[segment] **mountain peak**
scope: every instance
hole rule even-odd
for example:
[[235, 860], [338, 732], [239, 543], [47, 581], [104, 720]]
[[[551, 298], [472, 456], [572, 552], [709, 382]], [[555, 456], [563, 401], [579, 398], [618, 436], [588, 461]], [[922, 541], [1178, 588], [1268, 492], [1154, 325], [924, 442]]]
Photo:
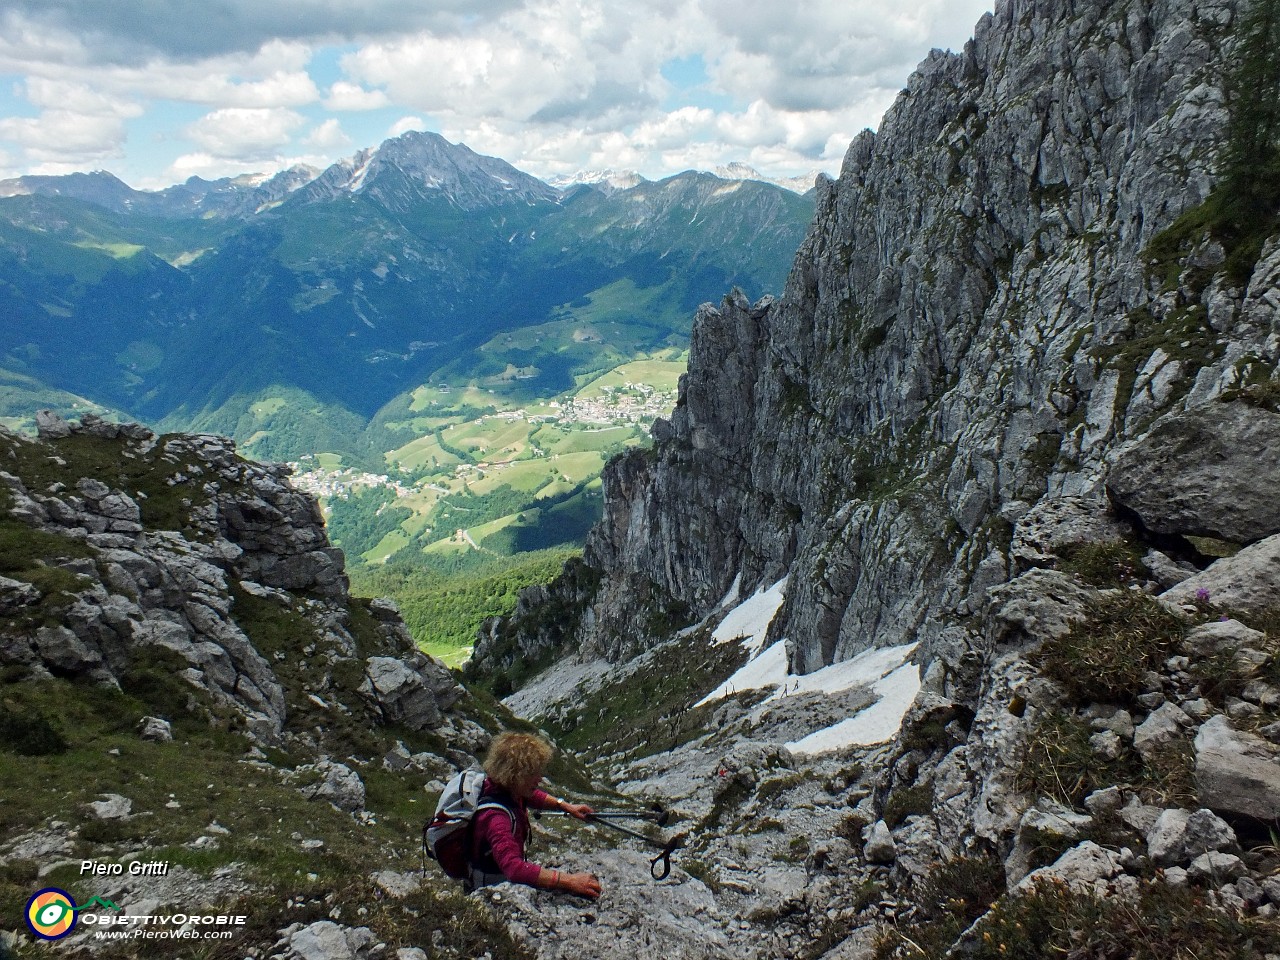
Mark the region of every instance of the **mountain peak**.
[[612, 168], [590, 170], [584, 169], [571, 174], [552, 177], [545, 182], [558, 189], [564, 190], [575, 186], [591, 186], [608, 193], [632, 188], [646, 181], [639, 173], [629, 170], [619, 170]]
[[463, 210], [474, 210], [516, 202], [526, 204], [557, 203], [559, 191], [500, 159], [478, 154], [464, 144], [454, 144], [435, 132], [411, 131], [383, 142], [377, 149], [366, 149], [332, 166], [308, 186], [305, 196], [310, 200], [325, 200], [344, 192], [371, 195], [392, 209], [405, 209], [416, 201], [442, 198]]
[[62, 196], [85, 201], [113, 208], [131, 199], [136, 192], [113, 174], [101, 169], [86, 173], [76, 173], [59, 176], [31, 175], [0, 181], [0, 198], [31, 195]]
[[822, 172], [816, 169], [795, 177], [769, 177], [744, 162], [733, 161], [728, 164], [717, 166], [713, 172], [719, 178], [731, 180], [752, 180], [770, 183], [799, 194], [803, 194], [813, 189], [816, 178]]

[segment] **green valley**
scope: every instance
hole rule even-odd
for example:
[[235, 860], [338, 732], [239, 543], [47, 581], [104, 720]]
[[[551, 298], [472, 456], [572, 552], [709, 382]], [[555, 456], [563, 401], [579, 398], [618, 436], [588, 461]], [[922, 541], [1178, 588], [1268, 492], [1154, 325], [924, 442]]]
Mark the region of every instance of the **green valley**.
[[[581, 184], [559, 189], [433, 134], [408, 133], [320, 172], [298, 168], [271, 179], [195, 180], [158, 192], [135, 191], [106, 173], [0, 182], [0, 302], [9, 335], [0, 352], [0, 419], [27, 429], [40, 407], [73, 417], [88, 412], [144, 422], [160, 430], [230, 435], [246, 457], [294, 463], [297, 483], [321, 497], [333, 539], [346, 550], [356, 585], [393, 593], [408, 609], [441, 582], [405, 575], [373, 580], [398, 569], [493, 583], [476, 609], [489, 610], [525, 565], [580, 549], [601, 508], [600, 471], [611, 455], [647, 441], [650, 424], [673, 408], [696, 308], [737, 286], [751, 297], [780, 291], [814, 208], [813, 199], [761, 180], [732, 180], [694, 171], [621, 189]], [[466, 631], [411, 617], [423, 641], [465, 644], [475, 625], [465, 617]]]

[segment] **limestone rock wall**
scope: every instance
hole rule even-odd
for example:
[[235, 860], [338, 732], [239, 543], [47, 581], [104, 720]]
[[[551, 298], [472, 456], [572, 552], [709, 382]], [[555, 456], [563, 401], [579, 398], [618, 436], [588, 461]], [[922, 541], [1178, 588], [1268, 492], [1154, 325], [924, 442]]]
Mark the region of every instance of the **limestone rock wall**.
[[[118, 426], [90, 416], [74, 425], [45, 412], [39, 419], [40, 440], [0, 434], [0, 502], [7, 531], [40, 539], [29, 569], [0, 578], [0, 664], [13, 676], [58, 676], [118, 685], [128, 672], [160, 656], [176, 656], [191, 687], [232, 713], [259, 742], [278, 743], [298, 705], [342, 713], [343, 699], [362, 704], [372, 722], [396, 722], [417, 730], [439, 727], [463, 691], [444, 666], [419, 652], [393, 605], [374, 602], [358, 627], [340, 550], [330, 547], [317, 503], [288, 484], [288, 468], [245, 461], [226, 438], [192, 435], [158, 437], [137, 425]], [[250, 623], [276, 637], [273, 649], [261, 649], [249, 635]]]
[[960, 54], [935, 52], [919, 67], [876, 133], [865, 132], [851, 144], [838, 179], [820, 181], [816, 215], [780, 300], [749, 304], [738, 294], [698, 311], [688, 371], [674, 416], [654, 426], [655, 451], [631, 453], [605, 470], [606, 514], [589, 541], [585, 561], [603, 575], [595, 601], [577, 624], [576, 643], [586, 652], [622, 657], [654, 642], [654, 608], [680, 606], [691, 623], [711, 612], [737, 579], [742, 594], [790, 574], [787, 602], [774, 630], [789, 639], [792, 669], [805, 673], [870, 648], [923, 639], [923, 656], [956, 659], [973, 640], [964, 624], [983, 606], [985, 590], [1009, 578], [1011, 525], [1043, 498], [1100, 497], [1113, 454], [1171, 413], [1201, 406], [1251, 381], [1270, 380], [1280, 348], [1275, 294], [1280, 248], [1269, 243], [1246, 288], [1233, 288], [1222, 271], [1223, 250], [1210, 243], [1182, 262], [1152, 262], [1151, 239], [1211, 193], [1226, 117], [1221, 86], [1238, 5], [1230, 0], [1001, 0]]

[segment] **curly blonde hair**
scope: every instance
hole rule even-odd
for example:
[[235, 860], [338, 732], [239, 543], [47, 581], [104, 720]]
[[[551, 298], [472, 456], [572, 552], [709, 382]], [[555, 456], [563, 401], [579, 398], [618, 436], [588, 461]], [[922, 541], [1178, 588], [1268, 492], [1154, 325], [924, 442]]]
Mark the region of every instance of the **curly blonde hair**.
[[542, 777], [553, 755], [553, 747], [540, 737], [532, 734], [507, 731], [499, 735], [492, 741], [483, 766], [485, 771], [494, 782], [508, 789], [514, 789], [535, 775]]

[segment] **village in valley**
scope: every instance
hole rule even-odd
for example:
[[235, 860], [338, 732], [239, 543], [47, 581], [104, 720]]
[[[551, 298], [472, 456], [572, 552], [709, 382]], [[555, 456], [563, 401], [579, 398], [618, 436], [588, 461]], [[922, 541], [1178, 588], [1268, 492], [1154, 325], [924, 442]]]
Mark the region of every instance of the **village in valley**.
[[[576, 493], [597, 494], [602, 465], [625, 448], [648, 442], [653, 421], [670, 415], [676, 401], [678, 379], [686, 364], [683, 357], [641, 360], [618, 367], [568, 393], [549, 400], [518, 404], [507, 399], [498, 385], [428, 383], [415, 392], [410, 418], [387, 425], [412, 438], [386, 455], [385, 473], [326, 454], [306, 456], [292, 463], [294, 485], [318, 497], [328, 519], [335, 511], [370, 510], [380, 517], [393, 506], [409, 513], [376, 544], [346, 544], [367, 562], [381, 562], [413, 541], [422, 542], [427, 552], [472, 551], [506, 519], [526, 523], [542, 504], [557, 502]], [[514, 493], [526, 494], [527, 507], [497, 518], [475, 501]]]

